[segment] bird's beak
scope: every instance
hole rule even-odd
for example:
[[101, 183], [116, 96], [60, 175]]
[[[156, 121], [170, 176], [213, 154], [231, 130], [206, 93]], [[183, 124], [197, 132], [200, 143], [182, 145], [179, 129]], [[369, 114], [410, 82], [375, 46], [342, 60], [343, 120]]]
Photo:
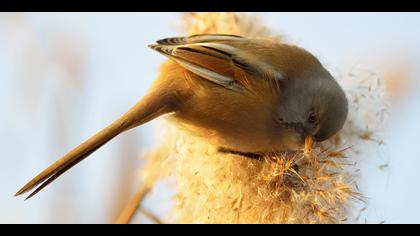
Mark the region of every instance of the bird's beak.
[[309, 152], [312, 151], [314, 142], [313, 140], [314, 140], [312, 136], [307, 136], [305, 139], [305, 144], [304, 148], [305, 152]]

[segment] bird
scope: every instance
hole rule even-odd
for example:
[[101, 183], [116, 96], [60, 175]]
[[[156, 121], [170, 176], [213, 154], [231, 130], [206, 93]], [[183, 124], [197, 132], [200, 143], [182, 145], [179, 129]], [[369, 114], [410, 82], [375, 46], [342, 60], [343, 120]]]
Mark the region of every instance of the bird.
[[36, 188], [26, 199], [30, 198], [46, 187], [64, 173], [121, 133], [146, 123], [160, 116], [164, 116], [192, 134], [201, 137], [224, 152], [245, 153], [250, 156], [281, 151], [290, 151], [302, 149], [306, 138], [311, 138], [317, 142], [321, 142], [336, 134], [344, 125], [348, 112], [348, 103], [345, 92], [334, 78], [315, 56], [301, 47], [267, 38], [252, 38], [238, 35], [222, 34], [199, 34], [182, 37], [172, 37], [159, 40], [148, 46], [169, 59], [160, 66], [160, 72], [145, 95], [129, 110], [105, 128], [66, 154], [31, 180], [14, 195], [19, 196]]

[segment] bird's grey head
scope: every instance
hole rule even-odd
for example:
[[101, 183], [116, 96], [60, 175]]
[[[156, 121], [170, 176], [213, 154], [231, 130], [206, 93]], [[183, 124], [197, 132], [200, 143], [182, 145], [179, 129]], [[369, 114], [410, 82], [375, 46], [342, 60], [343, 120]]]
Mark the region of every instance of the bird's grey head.
[[301, 145], [304, 143], [304, 139], [309, 136], [314, 138], [317, 141], [323, 141], [334, 135], [342, 128], [347, 117], [348, 109], [348, 102], [344, 92], [337, 82], [325, 68], [320, 65], [311, 70], [302, 70], [302, 72], [294, 74], [295, 77], [287, 79], [283, 84], [282, 93], [279, 100], [276, 118], [281, 127], [295, 132]]

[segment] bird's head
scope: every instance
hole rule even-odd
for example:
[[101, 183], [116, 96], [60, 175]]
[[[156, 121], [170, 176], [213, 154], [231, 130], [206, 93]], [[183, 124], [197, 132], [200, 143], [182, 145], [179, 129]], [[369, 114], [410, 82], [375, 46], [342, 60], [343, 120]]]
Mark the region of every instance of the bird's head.
[[302, 146], [306, 137], [311, 137], [316, 141], [323, 141], [329, 138], [338, 132], [344, 125], [348, 112], [348, 102], [344, 91], [332, 76], [319, 62], [314, 56], [311, 63], [305, 66], [299, 65], [296, 69], [285, 75], [289, 77], [284, 79], [282, 83], [282, 91], [279, 98], [274, 118], [280, 129], [285, 129], [295, 134], [296, 140]]

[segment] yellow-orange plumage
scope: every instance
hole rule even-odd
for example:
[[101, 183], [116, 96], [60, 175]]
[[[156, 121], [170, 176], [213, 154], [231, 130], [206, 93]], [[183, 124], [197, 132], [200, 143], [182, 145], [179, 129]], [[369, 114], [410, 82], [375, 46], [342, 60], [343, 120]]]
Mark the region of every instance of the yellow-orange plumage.
[[62, 174], [116, 136], [125, 131], [143, 124], [159, 116], [166, 114], [193, 135], [206, 138], [207, 142], [220, 148], [235, 151], [261, 154], [300, 149], [303, 145], [305, 138], [309, 136], [319, 141], [324, 140], [336, 133], [343, 125], [347, 115], [347, 101], [344, 93], [336, 81], [313, 55], [301, 48], [281, 42], [271, 38], [255, 38], [224, 34], [199, 34], [186, 37], [169, 38], [160, 40], [149, 47], [170, 58], [161, 68], [160, 74], [147, 93], [135, 106], [109, 126], [64, 156], [23, 187], [16, 195], [22, 194], [39, 185], [34, 194], [49, 184]]

